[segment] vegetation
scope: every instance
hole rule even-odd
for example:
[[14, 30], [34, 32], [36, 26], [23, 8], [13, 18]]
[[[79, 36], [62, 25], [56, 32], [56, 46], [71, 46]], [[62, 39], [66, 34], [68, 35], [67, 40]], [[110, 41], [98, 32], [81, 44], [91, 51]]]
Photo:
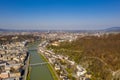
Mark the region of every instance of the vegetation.
[[79, 64], [83, 65], [83, 67], [85, 67], [91, 74], [92, 72], [92, 79], [95, 80], [111, 80], [112, 76], [112, 72], [116, 71], [120, 69], [120, 58], [119, 60], [120, 56], [120, 34], [111, 34], [107, 35], [104, 35], [100, 37], [94, 36], [87, 36], [82, 38], [78, 38], [77, 40], [70, 42], [66, 42], [68, 41], [60, 43], [60, 45], [58, 46], [48, 45], [47, 48], [52, 49], [56, 52], [55, 53], [66, 55], [69, 55], [69, 58], [75, 61]]
[[28, 67], [27, 79], [28, 80], [30, 80], [30, 77], [31, 67]]

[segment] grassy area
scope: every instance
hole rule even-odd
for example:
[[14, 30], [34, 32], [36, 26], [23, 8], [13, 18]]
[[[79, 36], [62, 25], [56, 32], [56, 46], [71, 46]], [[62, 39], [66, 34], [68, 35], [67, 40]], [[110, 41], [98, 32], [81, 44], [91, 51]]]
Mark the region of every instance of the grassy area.
[[28, 68], [27, 79], [25, 80], [30, 80], [30, 77], [31, 67]]
[[[59, 80], [59, 78], [58, 78], [56, 73], [53, 68], [51, 64], [47, 64], [47, 66], [49, 69], [52, 75], [54, 80]], [[40, 54], [43, 60], [44, 59], [47, 63], [48, 61], [44, 56]]]

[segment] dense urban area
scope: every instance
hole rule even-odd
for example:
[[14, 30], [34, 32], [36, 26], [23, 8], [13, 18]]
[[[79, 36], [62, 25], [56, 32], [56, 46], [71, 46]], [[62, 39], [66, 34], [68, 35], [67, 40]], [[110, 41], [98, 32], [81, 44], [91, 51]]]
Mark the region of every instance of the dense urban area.
[[[71, 32], [55, 31], [49, 32], [50, 31], [46, 32], [1, 32], [0, 35], [0, 80], [40, 80], [47, 79], [45, 78], [41, 79], [35, 78], [37, 79], [33, 79], [35, 75], [36, 76], [40, 76], [39, 71], [41, 68], [46, 67], [48, 72], [44, 71], [41, 73], [45, 74], [44, 76], [50, 75], [50, 79], [48, 80], [120, 80], [120, 32], [112, 33], [96, 32], [92, 33], [84, 32]], [[35, 59], [36, 58], [41, 58], [41, 60], [36, 59], [36, 63], [33, 59]], [[32, 49], [29, 48], [32, 46]]]

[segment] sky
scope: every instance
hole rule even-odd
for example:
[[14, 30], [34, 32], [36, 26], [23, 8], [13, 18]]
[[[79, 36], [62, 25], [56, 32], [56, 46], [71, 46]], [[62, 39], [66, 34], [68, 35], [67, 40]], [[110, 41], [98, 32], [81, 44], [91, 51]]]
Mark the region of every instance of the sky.
[[0, 0], [0, 28], [5, 29], [16, 29], [25, 30], [23, 29], [32, 30], [92, 30], [105, 29], [111, 27], [120, 27], [120, 0]]

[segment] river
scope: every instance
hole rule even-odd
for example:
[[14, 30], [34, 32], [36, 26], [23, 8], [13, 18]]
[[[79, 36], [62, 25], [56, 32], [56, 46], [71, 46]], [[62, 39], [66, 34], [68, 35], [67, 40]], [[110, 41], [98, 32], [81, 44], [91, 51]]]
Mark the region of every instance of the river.
[[[52, 75], [47, 66], [47, 64], [43, 64], [45, 65], [41, 65], [31, 66], [30, 76], [30, 80], [53, 80], [53, 79]], [[29, 46], [30, 60], [30, 64], [40, 63], [45, 62], [45, 59], [44, 61], [41, 55], [37, 53], [37, 50], [31, 50], [37, 48], [38, 43], [35, 43], [33, 44], [30, 46]]]

